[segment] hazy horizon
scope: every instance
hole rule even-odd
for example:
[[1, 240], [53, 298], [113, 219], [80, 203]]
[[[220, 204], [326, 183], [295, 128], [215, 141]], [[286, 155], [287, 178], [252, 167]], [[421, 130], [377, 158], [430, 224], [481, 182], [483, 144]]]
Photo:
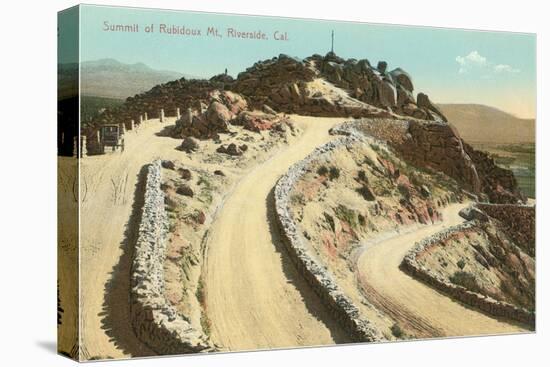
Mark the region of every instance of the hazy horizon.
[[[413, 79], [415, 92], [426, 92], [435, 103], [448, 104], [481, 104], [491, 106], [521, 118], [536, 118], [536, 94], [535, 35], [527, 34], [418, 27], [267, 17], [229, 15], [132, 8], [93, 6], [81, 7], [81, 60], [115, 59], [126, 64], [142, 63], [156, 70], [172, 71], [207, 78], [227, 71], [234, 77], [258, 61], [268, 59], [283, 53], [303, 59], [315, 53], [324, 54], [330, 50], [330, 31], [335, 31], [334, 51], [341, 57], [361, 59], [366, 57], [374, 67], [379, 60], [387, 61], [389, 70], [399, 67], [409, 72]], [[203, 36], [197, 37], [158, 33], [146, 33], [142, 30], [147, 24], [184, 26], [189, 29], [203, 29]], [[263, 31], [269, 40], [227, 38], [225, 31], [233, 27], [246, 32]], [[113, 32], [103, 30], [104, 24], [135, 24], [140, 26], [140, 32]], [[289, 41], [275, 41], [272, 34], [276, 31], [288, 33]], [[204, 35], [208, 27], [216, 27], [223, 37], [208, 37]]]

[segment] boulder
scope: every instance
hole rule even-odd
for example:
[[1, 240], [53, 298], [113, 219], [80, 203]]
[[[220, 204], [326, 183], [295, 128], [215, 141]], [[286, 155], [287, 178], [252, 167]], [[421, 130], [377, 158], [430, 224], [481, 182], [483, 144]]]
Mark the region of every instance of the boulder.
[[327, 53], [324, 58], [324, 61], [337, 63], [339, 64], [344, 63], [345, 60], [342, 58], [338, 56], [332, 51], [331, 51]]
[[397, 68], [390, 72], [390, 74], [395, 82], [400, 86], [401, 86], [406, 90], [410, 92], [412, 92], [414, 89], [411, 76], [401, 68]]
[[176, 120], [174, 128], [172, 132], [172, 136], [177, 137], [181, 137], [185, 136], [185, 132], [189, 130], [193, 122], [194, 116], [195, 116], [190, 108], [186, 110], [186, 112], [182, 114], [180, 118]]
[[175, 165], [174, 162], [167, 160], [162, 160], [161, 162], [161, 166], [166, 169], [174, 170], [175, 169]]
[[476, 207], [471, 206], [469, 207], [463, 208], [463, 209], [459, 211], [459, 215], [466, 220], [470, 221], [471, 220], [478, 220], [482, 222], [487, 222], [489, 219], [487, 215]]
[[223, 104], [217, 101], [213, 101], [208, 108], [206, 112], [206, 119], [209, 125], [211, 131], [214, 127], [216, 131], [220, 131], [224, 132], [228, 131], [228, 122], [232, 119], [232, 114], [227, 107]]
[[422, 93], [418, 93], [417, 98], [417, 105], [419, 108], [423, 108], [433, 112], [438, 116], [445, 122], [447, 122], [447, 119], [439, 109], [434, 105], [426, 94]]
[[204, 224], [206, 220], [206, 216], [204, 212], [199, 210], [196, 214], [195, 219], [198, 224]]
[[405, 106], [411, 104], [414, 106], [414, 109], [418, 109], [414, 105], [415, 102], [413, 94], [408, 90], [403, 87], [402, 85], [398, 85], [397, 89], [396, 87], [397, 93], [397, 106]]
[[177, 170], [180, 174], [180, 177], [185, 180], [189, 180], [192, 178], [192, 174], [190, 170], [189, 169], [181, 168]]
[[188, 185], [184, 184], [182, 184], [176, 189], [176, 193], [185, 196], [192, 197], [194, 196], [194, 192], [193, 191]]
[[259, 132], [263, 130], [271, 130], [275, 126], [281, 124], [284, 119], [286, 122], [286, 118], [280, 116], [275, 114], [271, 114], [255, 112], [243, 111], [232, 122], [232, 124], [242, 126], [246, 129], [255, 132]]
[[383, 61], [379, 61], [377, 65], [377, 69], [381, 74], [385, 74], [387, 67], [387, 62]]
[[383, 81], [378, 84], [379, 98], [379, 102], [381, 106], [386, 107], [392, 107], [396, 106], [397, 100], [397, 91], [395, 87], [391, 83], [387, 81]]
[[199, 146], [199, 145], [196, 139], [192, 137], [185, 137], [182, 142], [180, 146], [180, 150], [190, 153], [198, 150]]
[[248, 105], [246, 101], [240, 94], [234, 93], [230, 91], [224, 91], [220, 93], [219, 91], [215, 91], [212, 98], [220, 102], [225, 105], [232, 115], [236, 115], [243, 111], [248, 109]]
[[[219, 153], [221, 153], [233, 156], [241, 156], [245, 150], [247, 150], [248, 146], [244, 145], [240, 147], [233, 143], [232, 143], [227, 146], [223, 145], [219, 146], [216, 151]], [[245, 147], [244, 151], [243, 147]]]

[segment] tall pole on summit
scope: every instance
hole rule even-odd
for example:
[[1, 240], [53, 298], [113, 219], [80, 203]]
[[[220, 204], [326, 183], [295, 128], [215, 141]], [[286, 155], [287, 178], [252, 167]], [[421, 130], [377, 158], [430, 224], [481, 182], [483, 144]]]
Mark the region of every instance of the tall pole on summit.
[[332, 29], [331, 36], [331, 53], [335, 52], [334, 51], [334, 32]]

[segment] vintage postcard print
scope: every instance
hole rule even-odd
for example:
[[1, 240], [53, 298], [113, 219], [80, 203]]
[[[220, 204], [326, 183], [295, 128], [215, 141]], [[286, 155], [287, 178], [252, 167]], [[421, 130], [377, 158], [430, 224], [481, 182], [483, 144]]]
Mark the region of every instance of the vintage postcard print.
[[535, 165], [536, 35], [451, 29], [82, 5], [59, 12], [58, 117], [59, 207], [58, 352], [79, 361], [184, 354], [241, 351], [533, 332], [535, 328]]

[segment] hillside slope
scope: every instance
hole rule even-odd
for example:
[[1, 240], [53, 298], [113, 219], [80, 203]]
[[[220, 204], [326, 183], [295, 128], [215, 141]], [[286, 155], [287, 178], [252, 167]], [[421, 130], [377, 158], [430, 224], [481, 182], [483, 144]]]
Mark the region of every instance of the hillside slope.
[[535, 142], [535, 119], [521, 119], [490, 106], [475, 104], [440, 104], [439, 107], [448, 119], [458, 130], [462, 138], [466, 141], [472, 143], [518, 143]]

